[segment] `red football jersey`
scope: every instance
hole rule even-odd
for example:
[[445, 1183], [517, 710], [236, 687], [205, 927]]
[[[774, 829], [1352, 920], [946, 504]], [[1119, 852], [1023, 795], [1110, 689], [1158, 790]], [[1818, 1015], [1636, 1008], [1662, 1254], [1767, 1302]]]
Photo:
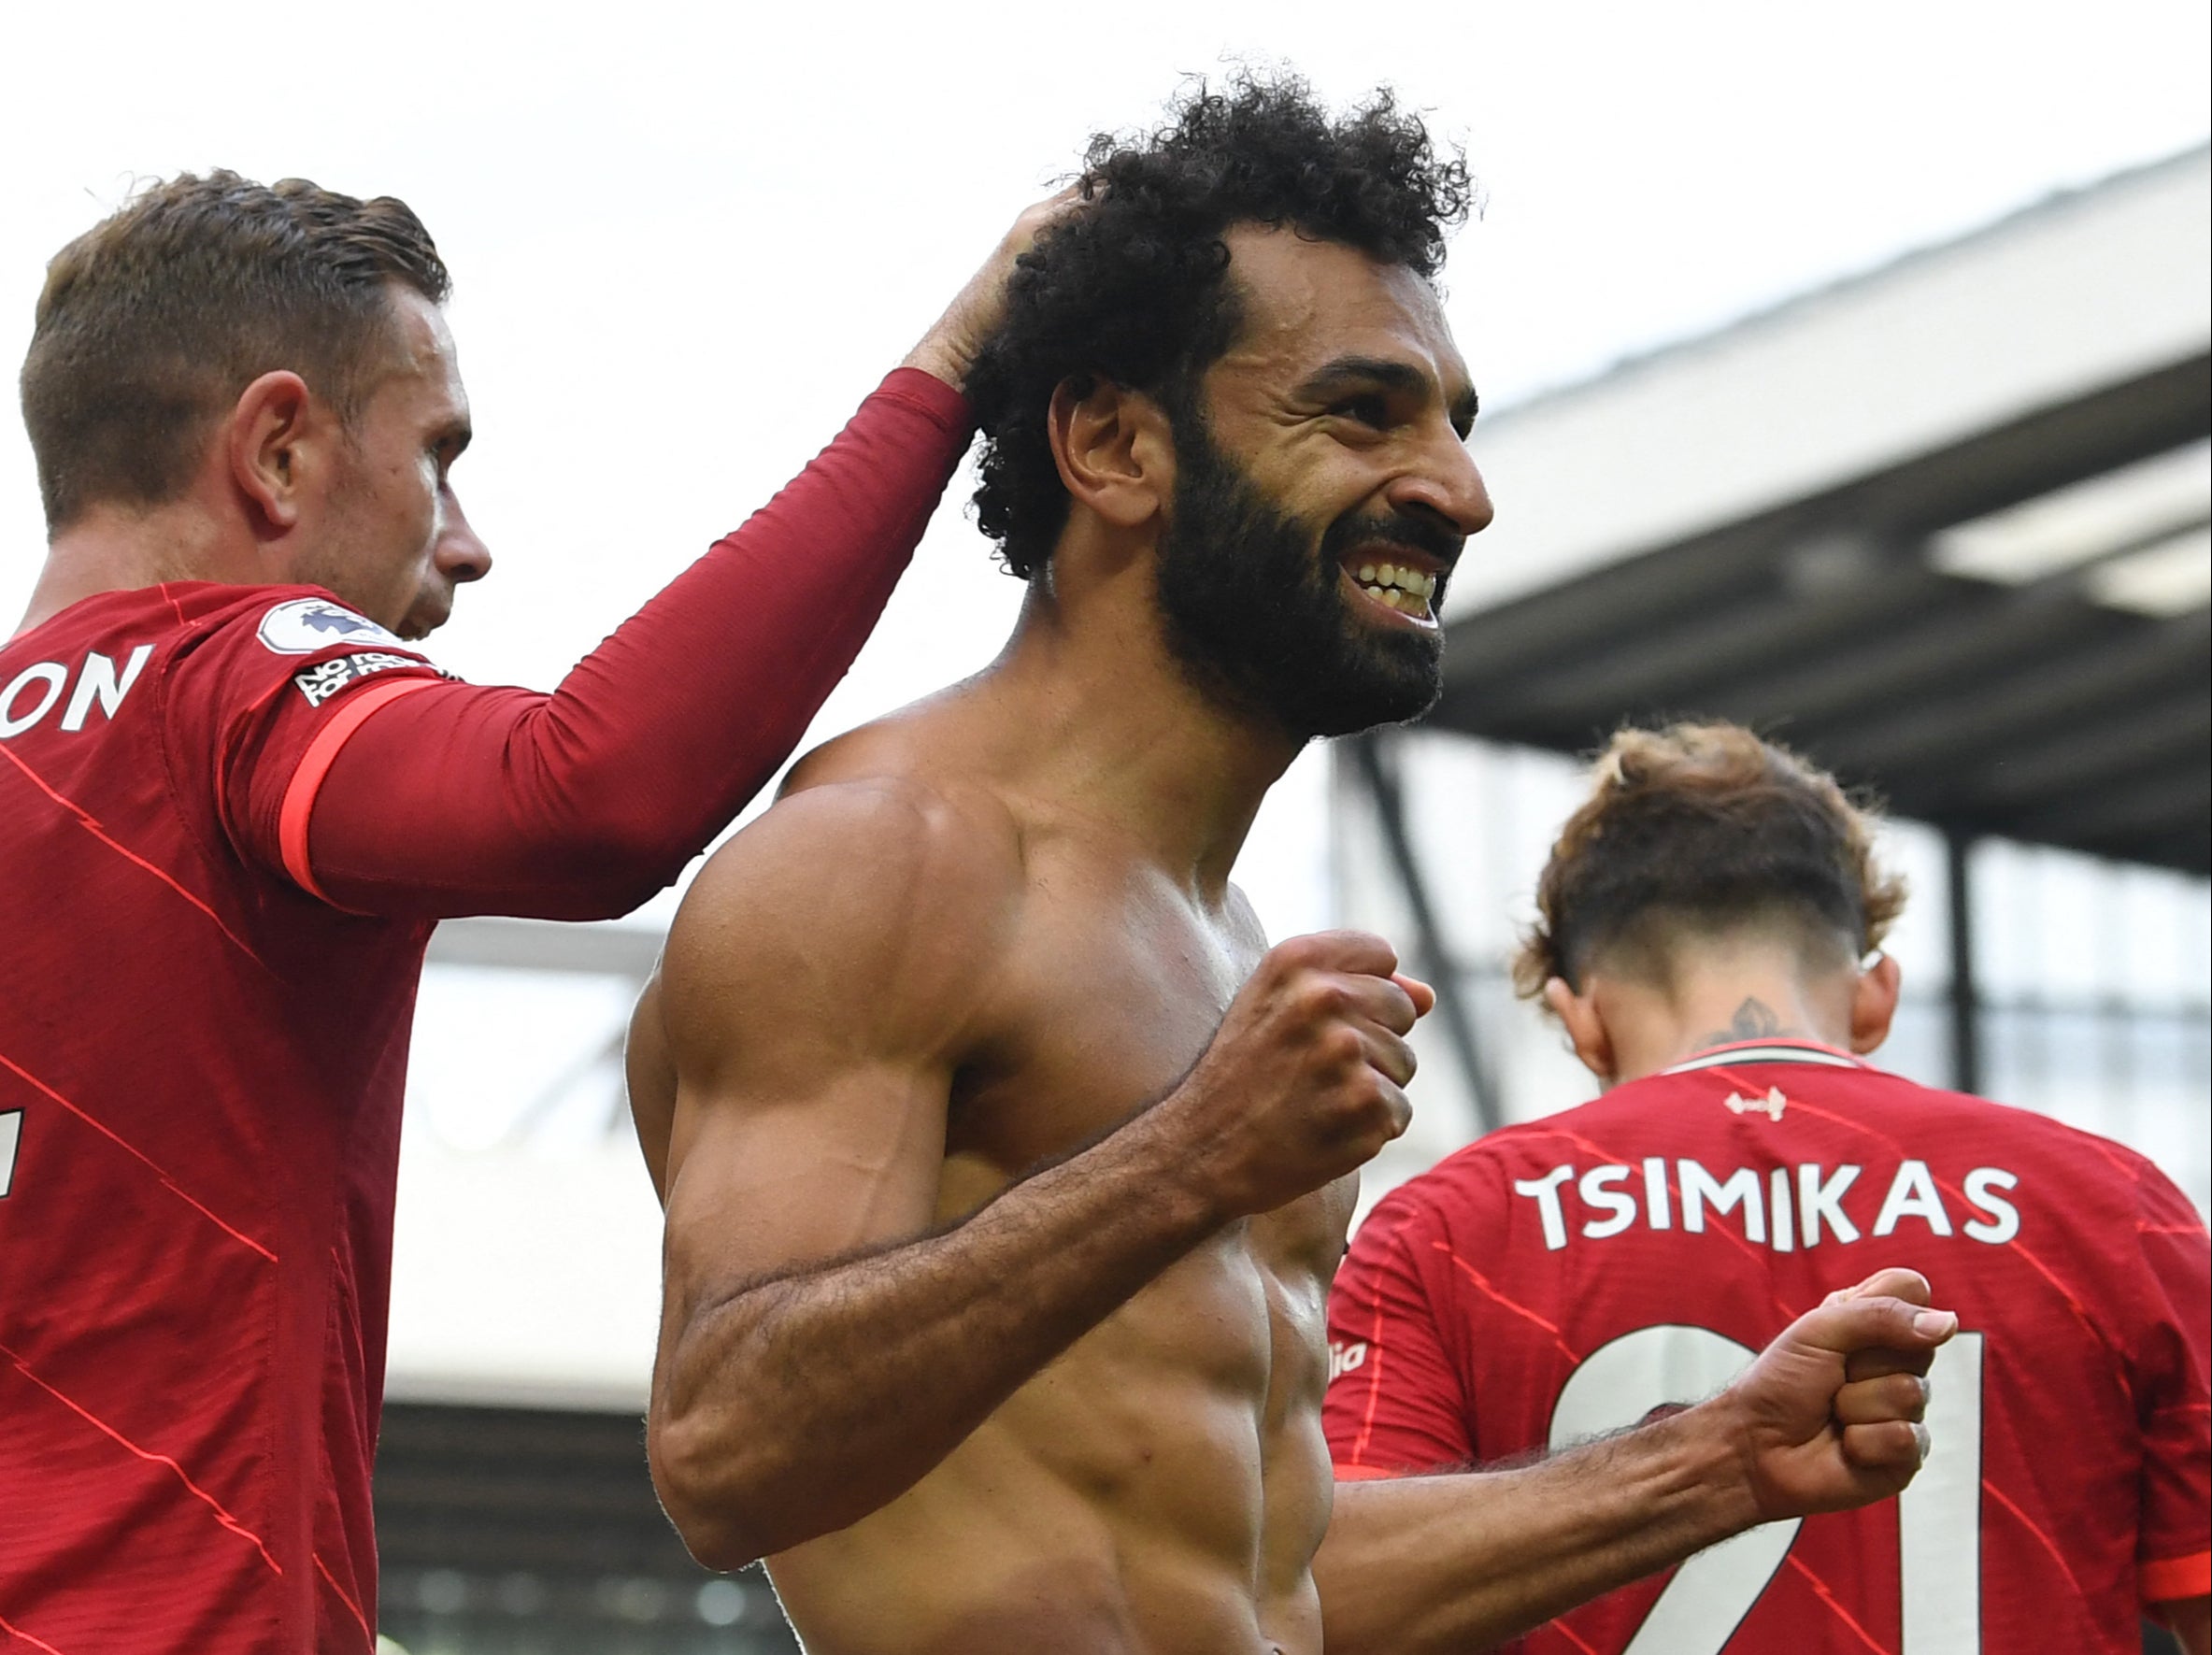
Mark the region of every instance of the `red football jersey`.
[[1774, 1041], [1719, 1048], [1579, 1107], [1489, 1135], [1384, 1198], [1355, 1238], [1329, 1301], [1334, 1371], [1324, 1415], [1340, 1478], [1488, 1462], [1630, 1427], [1661, 1405], [1695, 1402], [1721, 1388], [1778, 1332], [1831, 1291], [1892, 1264], [1921, 1270], [1962, 1326], [1933, 1367], [1931, 1458], [1903, 1496], [1862, 1510], [1764, 1526], [1564, 1616], [1514, 1646], [1534, 1655], [1739, 1655], [1777, 1650], [1932, 1655], [2037, 1651], [2135, 1655], [2140, 1605], [2204, 1595], [2212, 1584], [2212, 1411], [2206, 1390], [2211, 1248], [2194, 1207], [2144, 1158], [2110, 1142], [1989, 1101], [1928, 1089], [1810, 1042]]
[[273, 870], [304, 856], [307, 806], [331, 753], [371, 707], [439, 680], [416, 651], [316, 589], [193, 584], [109, 592], [82, 601], [0, 649], [0, 926], [7, 962], [0, 1006], [0, 1645], [67, 1655], [133, 1651], [367, 1650], [375, 1608], [369, 1477], [384, 1357], [392, 1204], [406, 1055], [427, 922], [358, 918], [321, 902]]

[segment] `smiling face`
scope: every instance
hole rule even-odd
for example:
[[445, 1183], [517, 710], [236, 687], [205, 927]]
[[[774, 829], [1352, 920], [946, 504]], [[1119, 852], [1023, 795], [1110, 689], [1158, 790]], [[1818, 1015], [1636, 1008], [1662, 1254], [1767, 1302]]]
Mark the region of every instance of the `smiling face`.
[[1302, 240], [1293, 231], [1242, 227], [1226, 236], [1242, 314], [1236, 339], [1201, 378], [1194, 409], [1176, 421], [1177, 485], [1159, 558], [1158, 591], [1166, 640], [1183, 667], [1212, 694], [1299, 737], [1334, 735], [1415, 717], [1433, 704], [1440, 686], [1442, 635], [1435, 613], [1464, 539], [1491, 521], [1491, 502], [1463, 442], [1475, 413], [1475, 395], [1433, 291], [1419, 276], [1340, 245]]
[[450, 617], [456, 586], [489, 573], [491, 555], [469, 525], [450, 485], [450, 468], [470, 439], [469, 411], [450, 334], [438, 307], [421, 294], [395, 285], [391, 293], [396, 342], [392, 365], [375, 386], [347, 435], [311, 554], [296, 566], [295, 578], [325, 586], [369, 618], [409, 640], [422, 638]]

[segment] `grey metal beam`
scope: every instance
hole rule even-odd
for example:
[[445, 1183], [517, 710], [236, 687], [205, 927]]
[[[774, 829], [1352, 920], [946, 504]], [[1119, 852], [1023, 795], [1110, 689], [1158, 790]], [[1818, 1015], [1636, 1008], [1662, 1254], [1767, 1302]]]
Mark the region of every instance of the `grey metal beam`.
[[1354, 766], [1374, 803], [1388, 853], [1412, 913], [1423, 962], [1438, 998], [1435, 1010], [1467, 1082], [1478, 1136], [1489, 1134], [1504, 1123], [1494, 1089], [1482, 1057], [1462, 989], [1463, 975], [1445, 941], [1407, 827], [1399, 778], [1383, 748], [1384, 736], [1372, 733], [1352, 737], [1349, 744]]
[[1734, 600], [1667, 628], [1648, 628], [1635, 639], [1600, 651], [1554, 659], [1548, 671], [1491, 691], [1500, 717], [1520, 715], [1541, 720], [1588, 720], [1592, 706], [1631, 710], [1655, 706], [1697, 711], [1741, 699], [1737, 687], [1780, 669], [1851, 649], [1872, 630], [1910, 617], [1944, 597], [1946, 582], [1922, 566], [1886, 564], [1877, 550], [1863, 553], [1862, 578], [1846, 584], [1810, 589], [1766, 578], [1734, 594]]
[[2119, 621], [2101, 637], [2087, 635], [2049, 657], [2028, 653], [2007, 673], [1984, 677], [1972, 691], [1955, 693], [1899, 716], [1862, 720], [1853, 733], [1831, 735], [1819, 744], [1824, 761], [1860, 775], [1880, 777], [1912, 764], [1949, 765], [2020, 731], [2079, 719], [2090, 708], [2165, 692], [2201, 695], [2211, 624], [2205, 610], [2156, 622]]
[[1954, 829], [1946, 833], [1948, 920], [1952, 965], [1948, 1018], [1954, 1090], [1977, 1094], [1981, 1088], [1980, 1001], [1975, 962], [1976, 935], [1971, 873], [1975, 836]]
[[2094, 849], [2104, 843], [2151, 838], [2182, 832], [2204, 821], [2212, 806], [2212, 769], [2201, 754], [2193, 764], [2142, 777], [2127, 787], [2104, 789], [2073, 796], [2017, 820], [2017, 830], [2026, 836]]

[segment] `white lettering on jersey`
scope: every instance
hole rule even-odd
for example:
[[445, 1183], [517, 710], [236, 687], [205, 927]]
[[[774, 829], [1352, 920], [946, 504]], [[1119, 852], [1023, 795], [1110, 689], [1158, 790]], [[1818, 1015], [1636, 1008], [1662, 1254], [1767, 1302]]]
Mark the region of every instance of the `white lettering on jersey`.
[[[1669, 1171], [1679, 1192], [1681, 1228], [1691, 1234], [1706, 1234], [1709, 1216], [1737, 1215], [1745, 1240], [1786, 1253], [1828, 1243], [1849, 1246], [1862, 1238], [1862, 1227], [1846, 1204], [1866, 1169], [1858, 1163], [1736, 1167], [1723, 1178], [1694, 1159], [1649, 1157], [1640, 1162], [1642, 1200], [1637, 1200], [1637, 1165], [1615, 1163], [1591, 1167], [1577, 1177], [1573, 1164], [1556, 1165], [1536, 1177], [1514, 1181], [1514, 1192], [1534, 1201], [1547, 1250], [1562, 1250], [1575, 1234], [1592, 1240], [1622, 1235], [1641, 1222], [1654, 1233], [1676, 1228]], [[1889, 1236], [1905, 1218], [1919, 1218], [1934, 1235], [1951, 1236], [1955, 1226], [1926, 1161], [1906, 1158], [1889, 1181], [1870, 1233]], [[1974, 1216], [1965, 1218], [1962, 1230], [1968, 1238], [1986, 1245], [2003, 1245], [2020, 1234], [2023, 1220], [2016, 1201], [2000, 1192], [2018, 1189], [2019, 1177], [1999, 1167], [1980, 1167], [1966, 1174], [1962, 1188]]]
[[1582, 1177], [1577, 1188], [1585, 1206], [1606, 1208], [1610, 1217], [1589, 1220], [1582, 1226], [1582, 1234], [1592, 1239], [1601, 1239], [1620, 1234], [1632, 1226], [1637, 1215], [1637, 1206], [1634, 1197], [1607, 1187], [1633, 1177], [1630, 1167], [1620, 1165], [1610, 1165], [1592, 1169]]
[[1821, 1166], [1817, 1163], [1803, 1163], [1798, 1170], [1798, 1189], [1803, 1245], [1808, 1248], [1820, 1242], [1823, 1219], [1839, 1243], [1849, 1244], [1861, 1238], [1859, 1229], [1842, 1209], [1842, 1198], [1861, 1174], [1862, 1168], [1852, 1164], [1841, 1165], [1834, 1177], [1823, 1182]]
[[1513, 1188], [1516, 1194], [1531, 1197], [1537, 1200], [1541, 1224], [1547, 1248], [1553, 1251], [1563, 1248], [1567, 1242], [1567, 1233], [1563, 1218], [1560, 1194], [1560, 1185], [1575, 1176], [1572, 1165], [1560, 1165], [1537, 1179], [1515, 1181]]
[[420, 668], [429, 663], [415, 656], [378, 651], [364, 651], [326, 660], [293, 675], [293, 682], [311, 706], [320, 706], [352, 682], [394, 668]]
[[1998, 1168], [1983, 1167], [1971, 1170], [1963, 1180], [1963, 1191], [1969, 1202], [1990, 1217], [1988, 1222], [1978, 1219], [1967, 1220], [1962, 1227], [1965, 1235], [1986, 1244], [2000, 1245], [2017, 1237], [2020, 1228], [2019, 1213], [2013, 1204], [1993, 1193], [1994, 1189], [2014, 1189], [2019, 1181], [2015, 1175]]
[[136, 679], [153, 651], [151, 644], [141, 644], [132, 651], [119, 678], [112, 660], [96, 650], [87, 655], [60, 727], [66, 732], [81, 731], [96, 698], [105, 718], [112, 720], [118, 706]]
[[22, 1110], [0, 1112], [0, 1199], [5, 1199], [9, 1193], [20, 1144]]
[[1663, 1231], [1672, 1228], [1670, 1198], [1665, 1162], [1663, 1158], [1652, 1157], [1643, 1161], [1648, 1226], [1655, 1231]]
[[1904, 1217], [1920, 1217], [1935, 1235], [1951, 1235], [1952, 1226], [1939, 1198], [1926, 1162], [1910, 1158], [1901, 1163], [1871, 1232], [1876, 1237], [1890, 1235]]
[[[66, 682], [66, 669], [58, 662], [39, 662], [27, 666], [0, 692], [0, 738], [11, 738], [36, 724], [58, 700]], [[25, 709], [24, 692], [40, 683], [45, 686], [44, 692]]]
[[1677, 1176], [1683, 1208], [1683, 1229], [1693, 1234], [1705, 1232], [1705, 1206], [1709, 1203], [1717, 1216], [1742, 1207], [1745, 1238], [1756, 1244], [1766, 1240], [1765, 1211], [1757, 1173], [1748, 1168], [1740, 1168], [1724, 1181], [1718, 1180], [1697, 1161], [1686, 1158], [1677, 1161]]
[[1330, 1382], [1361, 1367], [1366, 1359], [1369, 1348], [1366, 1341], [1330, 1341]]
[[[81, 732], [96, 701], [105, 718], [112, 720], [124, 696], [136, 683], [154, 647], [144, 643], [135, 648], [119, 676], [113, 660], [97, 651], [89, 652], [79, 668], [76, 687], [67, 703], [59, 728], [70, 732]], [[38, 724], [59, 701], [68, 679], [68, 669], [63, 663], [49, 661], [31, 663], [0, 690], [0, 739], [12, 738]], [[35, 685], [45, 686], [33, 701], [26, 693]]]

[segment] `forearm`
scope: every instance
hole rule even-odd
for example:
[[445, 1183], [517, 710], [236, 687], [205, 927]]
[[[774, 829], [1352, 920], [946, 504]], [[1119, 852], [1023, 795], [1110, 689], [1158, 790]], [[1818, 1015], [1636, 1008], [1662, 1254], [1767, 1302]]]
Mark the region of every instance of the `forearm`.
[[1670, 1419], [1517, 1469], [1338, 1483], [1331, 1523], [1316, 1562], [1329, 1655], [1460, 1655], [1520, 1634], [1578, 1604], [1680, 1561], [1757, 1521], [1757, 1512], [1734, 1448], [1710, 1404]]
[[849, 1525], [897, 1496], [933, 1468], [1026, 1380], [1221, 1223], [1219, 1214], [1189, 1187], [1172, 1144], [1140, 1119], [1087, 1150], [1028, 1177], [954, 1228], [877, 1254], [767, 1281], [711, 1305], [670, 1305], [680, 1333], [665, 1345], [654, 1387], [650, 1441], [655, 1477], [670, 1512], [701, 1561], [727, 1568]]
[[625, 911], [668, 881], [746, 804], [787, 756], [866, 639], [921, 534], [965, 442], [964, 409], [937, 382], [901, 373], [869, 400], [836, 441], [767, 506], [716, 546], [575, 668], [552, 695], [443, 685], [400, 698], [368, 717], [339, 752], [312, 804], [309, 860], [321, 889], [347, 908], [431, 918], [486, 911], [578, 919]]

